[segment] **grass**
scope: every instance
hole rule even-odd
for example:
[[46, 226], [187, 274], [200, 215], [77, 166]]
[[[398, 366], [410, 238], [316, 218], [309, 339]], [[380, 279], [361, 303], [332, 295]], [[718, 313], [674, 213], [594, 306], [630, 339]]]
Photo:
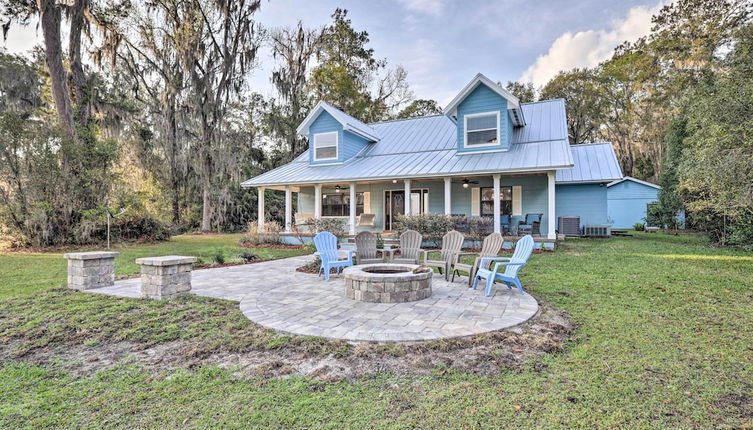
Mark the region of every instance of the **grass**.
[[[134, 275], [139, 273], [139, 266], [134, 263], [135, 258], [164, 255], [187, 255], [199, 257], [210, 264], [219, 249], [228, 258], [243, 252], [250, 252], [256, 254], [263, 259], [300, 255], [301, 251], [294, 249], [273, 249], [265, 248], [251, 249], [239, 247], [238, 244], [241, 234], [212, 234], [208, 235], [182, 235], [173, 237], [170, 241], [151, 244], [116, 244], [111, 249], [120, 253], [116, 260], [116, 275]], [[0, 299], [6, 298], [64, 285], [66, 280], [66, 261], [62, 258], [65, 252], [83, 251], [103, 248], [83, 248], [54, 252], [0, 251]]]
[[[496, 378], [438, 370], [433, 376], [398, 378], [385, 374], [352, 382], [322, 381], [299, 376], [282, 379], [240, 376], [231, 369], [204, 366], [194, 369], [152, 371], [135, 365], [122, 366], [82, 376], [66, 371], [54, 363], [29, 363], [21, 357], [0, 362], [0, 427], [76, 427], [163, 428], [167, 427], [346, 428], [753, 428], [753, 254], [709, 247], [700, 237], [639, 233], [634, 237], [605, 240], [567, 240], [556, 253], [534, 255], [522, 274], [523, 285], [539, 299], [568, 312], [579, 328], [565, 351], [533, 359], [521, 369], [505, 370]], [[32, 343], [26, 348], [109, 343], [122, 339], [147, 345], [177, 339], [210, 348], [274, 348], [283, 351], [304, 348], [324, 348], [314, 339], [297, 340], [263, 331], [253, 332], [233, 312], [233, 306], [199, 298], [186, 298], [170, 304], [149, 303], [136, 317], [128, 309], [141, 301], [92, 296], [48, 288], [59, 284], [50, 274], [41, 286], [34, 274], [45, 261], [38, 255], [9, 255], [1, 275], [3, 294], [10, 298], [0, 303], [0, 342]], [[213, 249], [220, 244], [184, 244], [179, 237], [173, 243], [187, 249], [169, 253], [188, 253], [188, 249]], [[6, 270], [28, 274], [18, 281]], [[22, 292], [37, 292], [28, 296], [17, 296]]]

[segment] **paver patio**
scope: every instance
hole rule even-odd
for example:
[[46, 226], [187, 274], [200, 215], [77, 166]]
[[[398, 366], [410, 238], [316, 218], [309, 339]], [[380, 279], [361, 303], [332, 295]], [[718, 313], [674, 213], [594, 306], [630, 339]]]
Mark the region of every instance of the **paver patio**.
[[[192, 273], [192, 293], [203, 296], [238, 301], [242, 312], [251, 320], [265, 327], [293, 334], [316, 336], [354, 341], [415, 341], [465, 336], [508, 328], [525, 322], [538, 312], [538, 304], [530, 294], [521, 295], [516, 291], [497, 285], [491, 297], [484, 297], [483, 288], [476, 290], [467, 289], [466, 277], [454, 283], [445, 281], [442, 276], [435, 275], [432, 281], [433, 295], [428, 299], [412, 302], [391, 304], [359, 302], [345, 297], [344, 282], [341, 276], [334, 274], [329, 282], [315, 275], [294, 271], [309, 260], [312, 256], [301, 256], [253, 264], [198, 270]], [[135, 298], [140, 297], [140, 278], [116, 281], [114, 286], [87, 290], [96, 293]]]

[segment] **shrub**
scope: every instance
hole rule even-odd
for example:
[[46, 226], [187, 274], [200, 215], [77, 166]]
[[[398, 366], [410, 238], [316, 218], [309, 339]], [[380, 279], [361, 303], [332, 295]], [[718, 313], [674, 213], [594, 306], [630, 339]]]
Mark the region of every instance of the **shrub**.
[[445, 233], [454, 229], [455, 223], [452, 217], [442, 214], [421, 214], [417, 215], [401, 215], [396, 218], [395, 229], [399, 234], [407, 230], [414, 230], [419, 232], [424, 238], [437, 246], [441, 246], [441, 240]]
[[645, 224], [643, 223], [636, 223], [633, 225], [633, 229], [636, 231], [644, 231], [645, 229]]
[[327, 231], [335, 235], [336, 237], [341, 238], [346, 235], [346, 221], [342, 219], [338, 218], [311, 218], [311, 223], [315, 231], [318, 232]]
[[214, 264], [224, 264], [226, 261], [224, 249], [220, 248], [216, 248], [213, 253], [212, 256], [212, 260]]
[[245, 235], [241, 237], [240, 244], [246, 246], [251, 246], [265, 244], [282, 244], [282, 239], [281, 235], [283, 228], [279, 223], [273, 222], [267, 222], [260, 229], [257, 222], [250, 222], [248, 225], [248, 229]]
[[484, 238], [493, 232], [494, 228], [493, 224], [494, 222], [493, 218], [485, 217], [469, 217], [467, 222], [469, 230], [467, 236], [475, 243], [477, 247], [481, 247]]
[[246, 262], [250, 262], [255, 261], [259, 259], [259, 257], [255, 254], [245, 252], [240, 254], [239, 253], [238, 257]]
[[[170, 230], [163, 223], [147, 214], [127, 214], [111, 219], [110, 235], [112, 243], [126, 241], [140, 241], [147, 242], [168, 240], [171, 235]], [[88, 212], [75, 228], [75, 236], [77, 244], [104, 243], [107, 239], [107, 221], [102, 212], [97, 210]]]

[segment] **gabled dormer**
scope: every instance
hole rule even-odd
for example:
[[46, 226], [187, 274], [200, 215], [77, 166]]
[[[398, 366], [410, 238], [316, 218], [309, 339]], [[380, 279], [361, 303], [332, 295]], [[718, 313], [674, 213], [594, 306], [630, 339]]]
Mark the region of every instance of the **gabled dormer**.
[[379, 136], [372, 127], [348, 115], [324, 101], [320, 101], [298, 127], [297, 132], [307, 137], [309, 141], [309, 162], [313, 165], [322, 165], [343, 163], [360, 152], [368, 145], [379, 141]]
[[525, 126], [525, 120], [518, 99], [505, 89], [480, 73], [444, 108], [444, 113], [456, 121], [457, 129], [457, 153], [469, 153], [495, 151], [504, 151], [509, 150], [513, 128], [517, 126]]

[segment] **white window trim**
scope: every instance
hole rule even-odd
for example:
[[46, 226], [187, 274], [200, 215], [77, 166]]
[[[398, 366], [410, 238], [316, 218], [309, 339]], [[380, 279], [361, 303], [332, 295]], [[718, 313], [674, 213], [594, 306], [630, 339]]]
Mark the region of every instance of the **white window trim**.
[[[464, 117], [464, 148], [481, 148], [486, 147], [501, 146], [500, 123], [500, 118], [499, 111], [490, 111], [481, 113], [465, 114]], [[496, 126], [497, 142], [493, 143], [476, 144], [468, 145], [468, 119], [471, 118], [484, 116], [488, 116], [490, 115], [495, 115], [496, 119]], [[473, 132], [492, 130], [490, 129], [485, 129], [473, 130]]]
[[[324, 161], [339, 160], [339, 133], [336, 131], [333, 132], [317, 133], [314, 136], [313, 161]], [[317, 151], [318, 147], [317, 143], [319, 136], [331, 135], [333, 134], [335, 135], [335, 157], [319, 158], [317, 156]], [[333, 145], [328, 145], [323, 147], [329, 147]]]

